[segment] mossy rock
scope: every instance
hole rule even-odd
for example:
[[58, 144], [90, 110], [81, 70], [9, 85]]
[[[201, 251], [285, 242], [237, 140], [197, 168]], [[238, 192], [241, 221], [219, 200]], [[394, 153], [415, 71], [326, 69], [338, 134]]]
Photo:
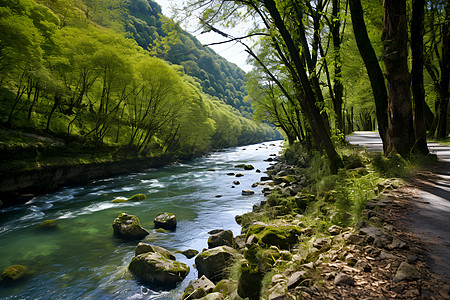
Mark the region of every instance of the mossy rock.
[[294, 244], [297, 240], [297, 236], [301, 234], [300, 230], [295, 226], [286, 226], [278, 227], [270, 226], [254, 225], [249, 228], [246, 237], [247, 238], [254, 233], [259, 245], [263, 245], [268, 247], [272, 246], [276, 246], [281, 249], [289, 249], [290, 245]]
[[256, 299], [260, 299], [260, 293], [262, 284], [261, 282], [264, 276], [264, 274], [259, 270], [257, 266], [249, 263], [246, 259], [240, 261], [241, 272], [239, 277], [238, 282], [237, 292], [239, 296], [243, 298]]
[[252, 165], [245, 165], [244, 168], [244, 170], [253, 170], [254, 168], [254, 166]]
[[138, 217], [133, 215], [129, 215], [125, 213], [121, 213], [114, 221], [113, 225], [114, 235], [121, 238], [126, 239], [132, 240], [141, 239], [149, 234], [148, 231], [141, 227]]
[[229, 269], [233, 262], [237, 254], [237, 253], [233, 248], [226, 246], [221, 246], [206, 250], [197, 255], [195, 259], [195, 263], [197, 268], [199, 277], [204, 275], [212, 281], [217, 282], [228, 277]]
[[161, 228], [157, 228], [156, 230], [155, 228], [155, 232], [162, 233], [166, 233], [167, 231], [165, 229]]
[[175, 230], [176, 228], [177, 222], [176, 218], [174, 214], [165, 212], [166, 213], [161, 213], [157, 215], [154, 219], [155, 228], [161, 228], [169, 230]]
[[233, 166], [236, 168], [245, 168], [246, 164], [239, 164], [237, 165]]
[[212, 292], [219, 293], [224, 297], [225, 297], [230, 294], [231, 294], [232, 291], [236, 290], [236, 284], [233, 284], [230, 280], [226, 279], [224, 279], [218, 282]]
[[121, 203], [129, 201], [127, 200], [129, 199], [121, 198], [117, 198], [113, 200], [110, 202], [115, 203]]
[[26, 266], [20, 265], [13, 265], [4, 269], [1, 275], [4, 280], [8, 280], [13, 281], [17, 280], [21, 278], [25, 275], [26, 275], [28, 269]]
[[46, 220], [42, 222], [37, 226], [42, 229], [57, 229], [58, 227], [58, 225], [56, 221], [54, 220]]
[[136, 277], [150, 284], [169, 288], [173, 288], [186, 277], [190, 270], [189, 266], [183, 263], [173, 260], [168, 259], [160, 253], [154, 252], [148, 252], [135, 256], [131, 261], [128, 268]]
[[136, 194], [131, 197], [126, 200], [128, 201], [141, 201], [146, 199], [146, 196], [143, 194]]
[[242, 177], [245, 175], [241, 173], [238, 173], [234, 176], [237, 177]]
[[175, 256], [169, 251], [165, 248], [140, 242], [136, 248], [135, 251], [135, 256], [139, 255], [143, 253], [153, 252], [154, 253], [159, 253], [161, 254], [168, 259], [172, 260], [176, 260]]

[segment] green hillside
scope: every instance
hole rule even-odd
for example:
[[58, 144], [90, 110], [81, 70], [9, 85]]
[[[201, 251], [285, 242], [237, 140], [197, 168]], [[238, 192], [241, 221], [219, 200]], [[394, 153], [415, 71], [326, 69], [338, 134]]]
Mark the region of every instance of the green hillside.
[[[0, 123], [2, 128], [0, 150], [4, 154], [9, 152], [22, 153], [24, 157], [35, 157], [29, 153], [39, 153], [38, 161], [45, 159], [51, 151], [44, 150], [34, 142], [17, 142], [17, 134], [10, 134], [10, 129], [61, 139], [71, 157], [83, 155], [91, 159], [114, 159], [171, 154], [175, 157], [193, 157], [214, 148], [257, 142], [278, 136], [269, 126], [258, 126], [248, 118], [250, 110], [241, 101], [244, 95], [243, 71], [218, 56], [211, 50], [201, 47], [194, 38], [181, 31], [173, 37], [174, 31], [166, 29], [174, 24], [167, 19], [157, 14], [159, 7], [156, 3], [143, 1], [113, 1], [21, 0], [5, 1], [1, 0], [0, 6]], [[192, 49], [192, 56], [181, 55], [186, 59], [198, 56], [198, 60], [175, 61], [180, 44], [168, 43], [173, 41], [188, 39], [201, 48]], [[138, 45], [146, 29], [153, 38], [153, 43], [160, 46], [145, 49]], [[140, 29], [134, 40], [130, 31], [131, 24]], [[194, 78], [195, 66], [204, 67], [197, 72], [206, 79]], [[229, 86], [223, 92], [229, 97], [221, 97], [222, 85]], [[182, 47], [192, 47], [187, 41]], [[57, 151], [61, 155], [66, 151]], [[235, 107], [229, 106], [232, 101]]]

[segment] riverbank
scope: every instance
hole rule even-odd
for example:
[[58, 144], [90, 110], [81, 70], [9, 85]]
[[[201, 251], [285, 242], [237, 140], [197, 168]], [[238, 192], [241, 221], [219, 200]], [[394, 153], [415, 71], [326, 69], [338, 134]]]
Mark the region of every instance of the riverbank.
[[[236, 221], [242, 226], [242, 235], [235, 237], [235, 244], [240, 254], [236, 254], [236, 261], [230, 269], [228, 279], [218, 282], [209, 292], [220, 292], [221, 297], [260, 299], [338, 299], [380, 298], [397, 299], [448, 299], [450, 288], [448, 282], [431, 271], [425, 249], [428, 241], [421, 239], [405, 230], [405, 217], [411, 209], [412, 185], [407, 181], [381, 175], [377, 170], [382, 166], [387, 173], [389, 165], [402, 167], [403, 161], [395, 157], [391, 162], [377, 155], [354, 149], [344, 155], [347, 168], [335, 177], [311, 170], [318, 161], [306, 162], [307, 167], [281, 161], [269, 168], [267, 179], [262, 184], [268, 199], [253, 207], [253, 212], [236, 217]], [[185, 299], [196, 299], [191, 288], [185, 295]], [[237, 293], [229, 293], [235, 289]]]
[[204, 153], [186, 154], [160, 153], [150, 154], [144, 157], [118, 155], [120, 149], [116, 147], [110, 147], [104, 146], [95, 150], [93, 146], [86, 145], [76, 140], [67, 141], [61, 138], [46, 134], [28, 133], [20, 131], [0, 129], [0, 208], [24, 203], [36, 196], [51, 192], [64, 186], [82, 184], [92, 180], [154, 168], [158, 168], [177, 161], [188, 161], [206, 154]]

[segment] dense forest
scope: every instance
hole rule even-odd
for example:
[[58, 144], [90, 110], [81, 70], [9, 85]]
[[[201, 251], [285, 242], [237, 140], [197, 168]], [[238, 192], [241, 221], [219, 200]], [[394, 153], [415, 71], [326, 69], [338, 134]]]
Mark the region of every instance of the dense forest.
[[[254, 66], [248, 84], [249, 95], [256, 110], [255, 118], [271, 122], [284, 131], [290, 144], [300, 140], [308, 150], [323, 152], [329, 158], [331, 169], [335, 171], [342, 165], [342, 159], [336, 150], [336, 141], [340, 140], [343, 134], [358, 130], [378, 130], [382, 139], [385, 155], [399, 154], [406, 158], [416, 153], [427, 154], [426, 135], [441, 139], [448, 136], [449, 65], [450, 35], [449, 31], [450, 9], [447, 1], [431, 0], [396, 1], [360, 0], [345, 1], [333, 0], [303, 1], [215, 1], [189, 1], [184, 8], [189, 16], [198, 17], [206, 30], [212, 30], [233, 41], [239, 41], [246, 46]], [[243, 19], [253, 23], [250, 30], [237, 37], [228, 35], [222, 25], [237, 23]], [[256, 44], [249, 42], [249, 37], [257, 40]]]
[[[115, 157], [151, 156], [168, 152], [178, 157], [191, 157], [205, 152], [210, 149], [257, 142], [277, 137], [278, 133], [266, 124], [257, 125], [251, 119], [250, 103], [244, 102], [245, 90], [244, 72], [199, 43], [194, 37], [183, 31], [170, 20], [161, 15], [160, 5], [151, 1], [53, 1], [16, 0], [0, 2], [0, 115], [2, 127], [42, 134], [48, 134], [71, 142], [70, 148], [77, 148], [93, 157], [105, 152]], [[8, 139], [15, 139], [11, 131], [2, 130], [2, 153], [8, 152]], [[185, 50], [192, 54], [186, 55]]]

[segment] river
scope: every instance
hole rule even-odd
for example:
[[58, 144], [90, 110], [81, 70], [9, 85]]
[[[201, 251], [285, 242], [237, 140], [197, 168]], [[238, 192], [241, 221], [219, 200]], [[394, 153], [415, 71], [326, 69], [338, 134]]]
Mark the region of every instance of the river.
[[[63, 188], [53, 193], [37, 197], [25, 204], [0, 210], [0, 271], [9, 265], [20, 264], [28, 266], [31, 274], [15, 282], [0, 281], [0, 299], [179, 299], [190, 280], [197, 279], [197, 271], [193, 268], [194, 258], [188, 259], [180, 254], [176, 254], [177, 260], [188, 264], [191, 270], [188, 276], [176, 289], [168, 291], [144, 285], [132, 277], [127, 268], [138, 242], [124, 242], [113, 237], [112, 223], [119, 214], [124, 212], [138, 216], [142, 225], [151, 233], [142, 242], [160, 246], [172, 251], [194, 249], [200, 251], [207, 247], [208, 231], [215, 229], [231, 229], [235, 235], [240, 233], [240, 226], [234, 222], [235, 215], [250, 211], [255, 203], [259, 203], [264, 198], [259, 187], [251, 188], [252, 183], [257, 182], [264, 173], [257, 173], [256, 168], [263, 172], [270, 164], [264, 161], [271, 154], [277, 154], [282, 143], [278, 141], [227, 149], [186, 163], [94, 181], [86, 185]], [[159, 212], [170, 212], [175, 214], [178, 222], [176, 232], [157, 233], [153, 227], [153, 219]], [[127, 198], [139, 193], [145, 194], [148, 198], [139, 202], [111, 203], [115, 199], [121, 197]], [[56, 219], [59, 228], [53, 230], [43, 230], [38, 226], [43, 220]], [[234, 168], [237, 163], [253, 164], [255, 170], [245, 170]], [[241, 196], [242, 189], [255, 190], [255, 195]], [[226, 174], [233, 172], [245, 174], [238, 178]], [[234, 180], [240, 181], [240, 185], [233, 185]]]

